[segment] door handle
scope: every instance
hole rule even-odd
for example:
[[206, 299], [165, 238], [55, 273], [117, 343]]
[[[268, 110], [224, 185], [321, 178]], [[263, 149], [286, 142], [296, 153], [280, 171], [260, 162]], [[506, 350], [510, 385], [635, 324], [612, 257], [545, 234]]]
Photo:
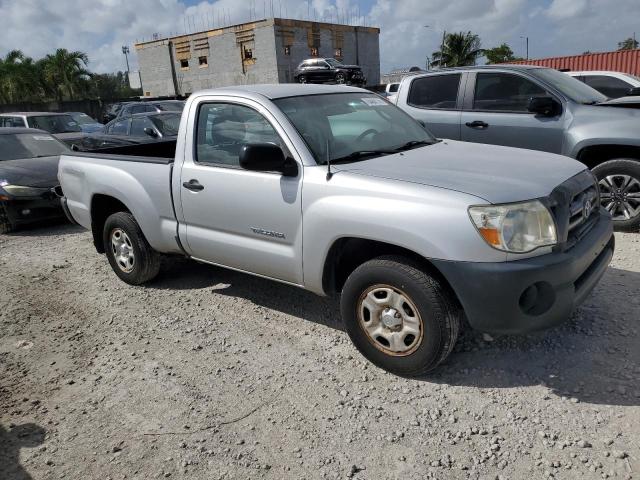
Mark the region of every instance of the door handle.
[[191, 179], [190, 181], [186, 182], [183, 183], [183, 187], [189, 190], [194, 191], [200, 191], [204, 190], [204, 186], [199, 183], [197, 179]]
[[471, 128], [478, 129], [485, 129], [489, 127], [489, 124], [483, 121], [472, 121], [474, 122], [469, 122], [465, 123], [466, 126]]

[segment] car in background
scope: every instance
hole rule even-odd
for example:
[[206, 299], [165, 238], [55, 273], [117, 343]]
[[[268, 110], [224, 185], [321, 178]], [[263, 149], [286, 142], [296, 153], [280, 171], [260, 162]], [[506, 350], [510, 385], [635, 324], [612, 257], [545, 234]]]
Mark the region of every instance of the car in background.
[[179, 100], [163, 100], [161, 101], [130, 102], [124, 105], [119, 111], [116, 118], [131, 117], [129, 116], [142, 113], [165, 112], [177, 112], [181, 113], [186, 102]]
[[16, 112], [0, 114], [0, 127], [7, 127], [30, 128], [42, 130], [50, 133], [69, 146], [80, 143], [82, 139], [85, 135], [80, 126], [71, 115], [65, 113], [45, 112]]
[[90, 135], [84, 138], [79, 148], [84, 151], [149, 142], [174, 140], [177, 135], [181, 116], [180, 112], [152, 112], [134, 114], [125, 118], [118, 118], [105, 125], [102, 131]]
[[133, 102], [117, 102], [111, 104], [107, 107], [102, 119], [103, 123], [104, 124], [108, 123], [112, 120], [116, 118], [121, 109], [126, 105]]
[[57, 173], [60, 154], [70, 153], [69, 148], [47, 132], [34, 129], [8, 127], [0, 129], [0, 233], [8, 233], [22, 225], [55, 218], [63, 218], [64, 214], [59, 199], [54, 193], [52, 189], [58, 185]]
[[91, 133], [99, 131], [105, 126], [99, 122], [88, 115], [82, 112], [67, 112], [78, 124], [83, 132], [87, 133]]
[[300, 63], [294, 73], [294, 80], [298, 83], [329, 83], [344, 84], [363, 85], [367, 82], [360, 66], [354, 65], [345, 65], [333, 58], [314, 58], [307, 59]]
[[[396, 104], [427, 127], [438, 138], [547, 151], [575, 158], [590, 167], [598, 180], [600, 190], [597, 200], [613, 217], [615, 228], [621, 231], [639, 231], [640, 225], [640, 105], [610, 99], [587, 85], [557, 70], [541, 67], [521, 65], [497, 65], [453, 68], [405, 78], [401, 83]], [[480, 172], [486, 165], [478, 165]]]
[[583, 82], [608, 97], [612, 99], [628, 96], [640, 96], [640, 77], [626, 73], [610, 71], [569, 71], [565, 73]]

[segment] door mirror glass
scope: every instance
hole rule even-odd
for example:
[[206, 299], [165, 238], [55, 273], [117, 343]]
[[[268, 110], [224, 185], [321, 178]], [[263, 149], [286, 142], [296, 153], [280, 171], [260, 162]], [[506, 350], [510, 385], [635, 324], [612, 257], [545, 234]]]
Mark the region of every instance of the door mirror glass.
[[157, 138], [158, 136], [158, 134], [153, 128], [149, 127], [145, 127], [144, 129], [144, 133], [149, 136], [153, 138]]
[[286, 158], [282, 149], [277, 145], [269, 143], [250, 143], [242, 146], [239, 158], [240, 166], [244, 169], [252, 171], [271, 172], [279, 172], [286, 176], [297, 176], [298, 170], [297, 165], [294, 160]]
[[554, 116], [558, 113], [559, 109], [558, 103], [551, 97], [534, 97], [529, 100], [528, 110], [529, 112], [544, 116]]

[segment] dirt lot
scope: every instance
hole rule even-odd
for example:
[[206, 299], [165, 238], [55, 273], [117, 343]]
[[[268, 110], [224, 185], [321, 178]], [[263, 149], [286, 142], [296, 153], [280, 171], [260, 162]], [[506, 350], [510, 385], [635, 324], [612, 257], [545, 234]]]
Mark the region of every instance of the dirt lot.
[[617, 252], [610, 270], [583, 307], [561, 328], [530, 336], [492, 339], [474, 331], [465, 333], [452, 356], [436, 375], [420, 380], [405, 380], [367, 365], [341, 330], [337, 304], [288, 286], [182, 260], [166, 261], [160, 278], [147, 287], [130, 287], [116, 279], [104, 258], [94, 252], [89, 233], [72, 226], [53, 226], [0, 237], [0, 479], [142, 479], [155, 478], [226, 479], [353, 478], [357, 479], [490, 478], [640, 478], [640, 235], [617, 235]]

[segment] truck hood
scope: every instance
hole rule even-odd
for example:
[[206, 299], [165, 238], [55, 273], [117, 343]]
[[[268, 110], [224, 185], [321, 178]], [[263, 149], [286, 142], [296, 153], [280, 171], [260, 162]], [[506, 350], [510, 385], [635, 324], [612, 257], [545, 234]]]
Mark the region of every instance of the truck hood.
[[53, 187], [59, 184], [57, 176], [59, 156], [0, 161], [0, 185], [4, 183], [12, 185], [36, 187]]
[[445, 140], [436, 144], [400, 153], [352, 163], [335, 165], [334, 172], [349, 172], [355, 174], [421, 184], [463, 192], [496, 204], [521, 201], [547, 196], [558, 185], [586, 169], [585, 165], [568, 157], [542, 152], [506, 147]]

